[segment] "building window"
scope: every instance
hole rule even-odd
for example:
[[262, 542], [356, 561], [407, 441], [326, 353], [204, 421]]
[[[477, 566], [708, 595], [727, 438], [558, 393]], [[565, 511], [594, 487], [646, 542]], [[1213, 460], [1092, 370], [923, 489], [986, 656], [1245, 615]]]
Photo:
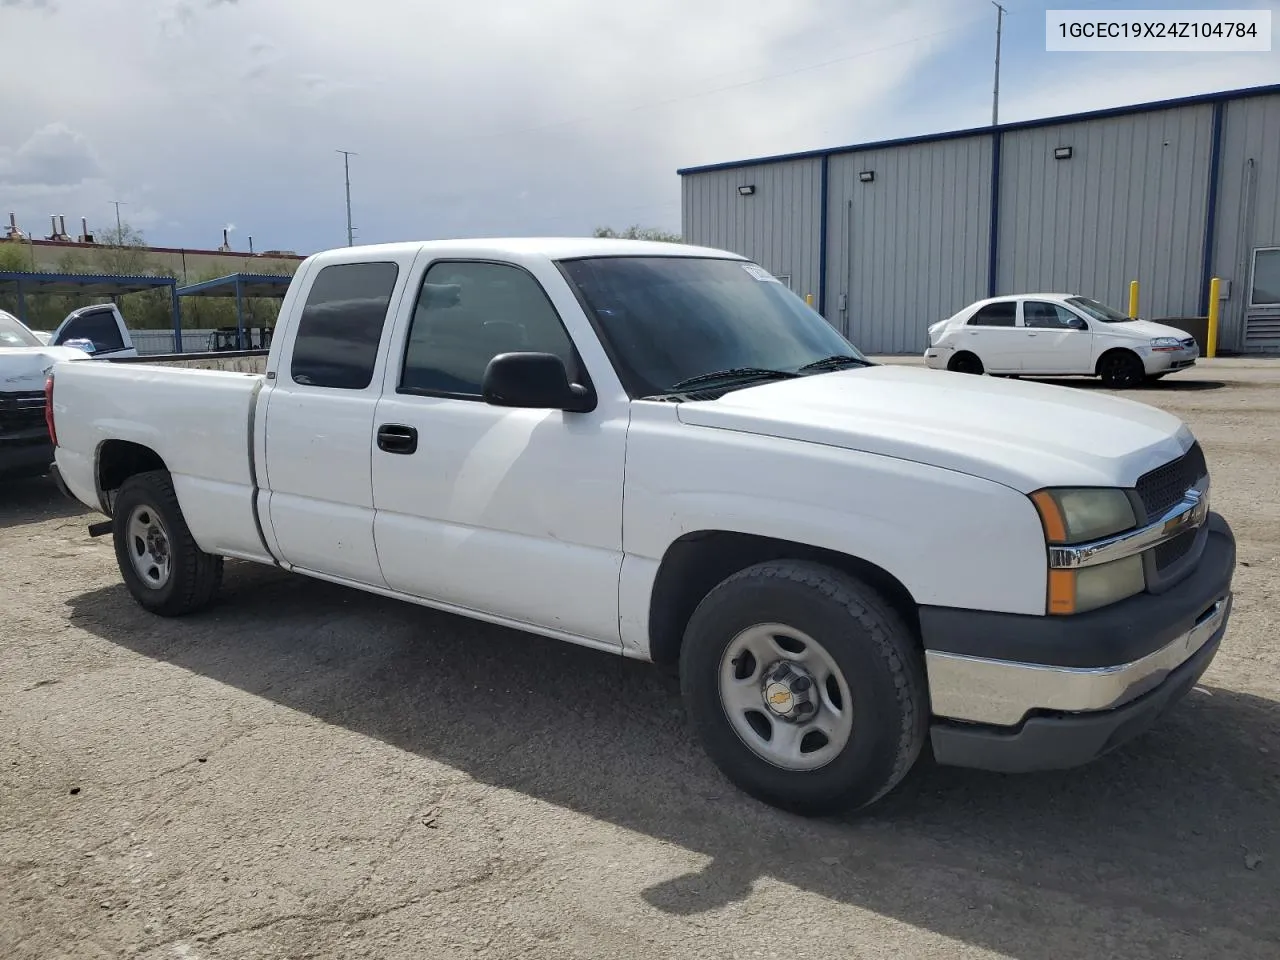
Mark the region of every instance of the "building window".
[[1250, 307], [1280, 307], [1280, 248], [1259, 248], [1254, 251], [1250, 296]]

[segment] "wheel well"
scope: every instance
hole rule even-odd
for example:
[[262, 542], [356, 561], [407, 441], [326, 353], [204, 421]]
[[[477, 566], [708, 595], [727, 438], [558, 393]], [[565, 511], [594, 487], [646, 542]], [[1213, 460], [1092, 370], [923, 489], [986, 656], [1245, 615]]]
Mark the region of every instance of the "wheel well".
[[131, 476], [154, 470], [166, 470], [167, 466], [159, 455], [154, 450], [141, 444], [120, 440], [108, 440], [99, 447], [97, 459], [97, 481], [98, 492], [106, 513], [110, 514], [110, 503], [114, 499], [113, 495]]
[[739, 571], [762, 562], [781, 559], [808, 560], [822, 563], [858, 577], [880, 591], [918, 637], [918, 615], [916, 603], [902, 583], [882, 568], [853, 556], [817, 547], [784, 540], [724, 531], [700, 531], [680, 537], [666, 550], [654, 583], [650, 605], [649, 623], [650, 657], [660, 666], [671, 667], [678, 663], [685, 627], [699, 603], [720, 582]]
[[1099, 357], [1095, 366], [1095, 375], [1101, 375], [1102, 367], [1105, 360], [1118, 354], [1126, 354], [1141, 362], [1141, 358], [1137, 353], [1130, 349], [1125, 347], [1114, 347], [1107, 350]]
[[950, 359], [947, 366], [952, 369], [956, 361], [962, 358], [971, 357], [981, 365], [982, 363], [981, 359], [977, 354], [970, 350], [962, 349], [955, 352]]

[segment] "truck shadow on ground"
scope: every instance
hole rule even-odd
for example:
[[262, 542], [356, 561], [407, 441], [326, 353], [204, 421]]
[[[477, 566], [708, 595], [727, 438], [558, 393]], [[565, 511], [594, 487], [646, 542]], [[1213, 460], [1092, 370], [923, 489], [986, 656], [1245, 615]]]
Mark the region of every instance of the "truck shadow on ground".
[[1198, 688], [1154, 730], [1126, 749], [1079, 771], [1007, 778], [922, 764], [886, 802], [863, 815], [813, 821], [786, 815], [744, 797], [720, 777], [686, 730], [677, 685], [646, 665], [250, 565], [228, 564], [224, 599], [212, 611], [175, 622], [142, 613], [119, 585], [95, 590], [69, 600], [72, 623], [125, 649], [208, 677], [464, 772], [475, 779], [645, 834], [710, 858], [704, 870], [645, 889], [648, 904], [671, 915], [698, 914], [747, 897], [757, 881], [768, 878], [1022, 960], [1042, 957], [1049, 943], [1057, 960], [1123, 955], [1125, 938], [1138, 936], [1153, 956], [1273, 956], [1280, 931], [1275, 899], [1279, 866], [1280, 704], [1223, 689]]
[[52, 519], [68, 518], [88, 514], [89, 510], [61, 494], [49, 476], [25, 479], [0, 479], [0, 530]]

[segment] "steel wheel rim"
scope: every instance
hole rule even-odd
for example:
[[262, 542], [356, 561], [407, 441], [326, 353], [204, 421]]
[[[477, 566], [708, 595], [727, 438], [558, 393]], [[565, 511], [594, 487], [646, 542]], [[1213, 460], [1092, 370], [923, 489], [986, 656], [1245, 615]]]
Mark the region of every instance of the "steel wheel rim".
[[[763, 622], [744, 629], [730, 641], [721, 660], [718, 683], [721, 705], [736, 734], [751, 751], [771, 765], [790, 771], [813, 771], [832, 762], [849, 743], [853, 730], [852, 699], [846, 678], [830, 653], [812, 637], [789, 625]], [[793, 696], [790, 717], [781, 716], [777, 705], [770, 705], [769, 696], [784, 704], [782, 686]], [[791, 679], [770, 682], [784, 667]], [[800, 677], [809, 679], [809, 686], [798, 690]], [[804, 712], [804, 703], [812, 703], [812, 713]]]
[[172, 556], [167, 532], [156, 511], [148, 505], [139, 505], [131, 512], [126, 529], [126, 545], [134, 571], [145, 585], [153, 589], [161, 589], [168, 583], [172, 570]]
[[1129, 384], [1137, 379], [1132, 370], [1132, 364], [1121, 357], [1113, 357], [1108, 362], [1106, 370], [1107, 378], [1120, 385]]

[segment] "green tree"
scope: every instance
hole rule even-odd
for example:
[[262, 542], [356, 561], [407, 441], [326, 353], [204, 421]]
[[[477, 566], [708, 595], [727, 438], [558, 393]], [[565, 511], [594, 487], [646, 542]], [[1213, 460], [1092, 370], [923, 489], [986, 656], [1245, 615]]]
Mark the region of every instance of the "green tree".
[[614, 238], [679, 243], [683, 242], [682, 237], [678, 234], [668, 232], [658, 228], [633, 225], [619, 232], [612, 227], [604, 226], [595, 228], [593, 236], [599, 238]]
[[109, 228], [100, 232], [96, 238], [99, 246], [95, 253], [95, 269], [103, 274], [127, 276], [148, 275], [156, 272], [150, 262], [145, 249], [145, 240], [142, 233], [127, 223], [122, 223], [119, 229]]
[[18, 241], [7, 241], [0, 241], [0, 271], [10, 271], [15, 272], [32, 270], [31, 246]]

